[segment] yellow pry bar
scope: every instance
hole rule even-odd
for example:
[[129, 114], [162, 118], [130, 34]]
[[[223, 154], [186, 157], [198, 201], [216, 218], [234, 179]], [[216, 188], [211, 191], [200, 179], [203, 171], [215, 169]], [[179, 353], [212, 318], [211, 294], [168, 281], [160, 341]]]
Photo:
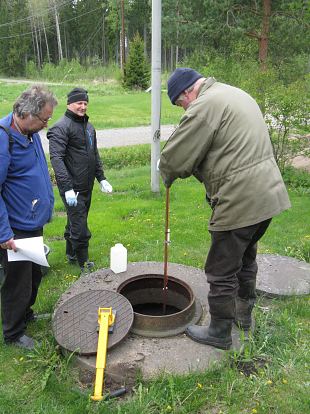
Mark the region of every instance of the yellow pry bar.
[[99, 333], [98, 340], [96, 362], [96, 375], [95, 380], [94, 395], [90, 398], [95, 401], [99, 401], [103, 399], [102, 393], [104, 380], [104, 372], [106, 365], [106, 360], [108, 341], [108, 332], [109, 326], [113, 325], [116, 316], [112, 312], [112, 307], [108, 308], [99, 308], [98, 313]]

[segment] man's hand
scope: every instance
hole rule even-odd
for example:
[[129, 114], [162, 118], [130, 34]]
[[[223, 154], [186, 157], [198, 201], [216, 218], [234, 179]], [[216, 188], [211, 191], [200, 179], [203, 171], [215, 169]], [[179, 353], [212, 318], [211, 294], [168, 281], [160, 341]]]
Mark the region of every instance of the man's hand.
[[66, 201], [69, 207], [70, 206], [77, 206], [77, 193], [76, 195], [73, 189], [72, 190], [66, 191], [65, 194]]
[[100, 183], [100, 188], [102, 192], [107, 193], [112, 193], [113, 189], [109, 182], [106, 180], [102, 180]]
[[9, 240], [5, 242], [0, 244], [0, 247], [3, 249], [14, 250], [16, 253], [17, 249], [17, 246], [16, 248], [15, 242], [13, 238], [9, 239]]

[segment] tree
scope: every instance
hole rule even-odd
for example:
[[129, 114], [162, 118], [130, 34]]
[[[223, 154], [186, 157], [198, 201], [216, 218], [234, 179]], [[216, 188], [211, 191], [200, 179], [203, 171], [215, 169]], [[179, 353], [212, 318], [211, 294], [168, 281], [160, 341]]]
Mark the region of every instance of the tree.
[[124, 75], [124, 85], [129, 88], [145, 89], [148, 87], [150, 78], [150, 72], [149, 67], [144, 55], [144, 44], [142, 39], [137, 32], [133, 40], [130, 44], [130, 49], [127, 62], [125, 66]]
[[[31, 38], [30, 35], [26, 35], [28, 26], [26, 25], [25, 20], [21, 21], [20, 16], [26, 16], [27, 14], [26, 3], [22, 0], [12, 0], [7, 3], [8, 11], [8, 15], [10, 23], [7, 32], [7, 40], [5, 40], [5, 44], [6, 56], [5, 65], [3, 65], [4, 72], [8, 75], [13, 76], [20, 75], [24, 75], [26, 64], [26, 58], [30, 43]], [[20, 32], [22, 32], [23, 36], [20, 36]], [[20, 19], [20, 23], [16, 23], [19, 21]]]

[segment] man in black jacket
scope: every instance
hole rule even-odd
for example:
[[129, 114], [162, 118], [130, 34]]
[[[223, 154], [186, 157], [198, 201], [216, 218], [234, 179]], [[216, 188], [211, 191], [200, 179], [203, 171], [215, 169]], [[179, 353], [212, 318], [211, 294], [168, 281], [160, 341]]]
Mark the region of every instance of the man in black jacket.
[[96, 134], [94, 127], [88, 120], [86, 113], [88, 102], [88, 95], [86, 90], [81, 88], [74, 88], [67, 96], [67, 110], [62, 118], [56, 122], [48, 132], [50, 158], [55, 174], [59, 192], [67, 211], [67, 223], [64, 235], [66, 242], [66, 254], [70, 262], [78, 262], [82, 273], [87, 271], [93, 267], [95, 263], [88, 261], [88, 248], [91, 235], [87, 223], [88, 214], [91, 203], [91, 196], [95, 178], [100, 184], [101, 192], [112, 193], [112, 187], [106, 180], [97, 147]]

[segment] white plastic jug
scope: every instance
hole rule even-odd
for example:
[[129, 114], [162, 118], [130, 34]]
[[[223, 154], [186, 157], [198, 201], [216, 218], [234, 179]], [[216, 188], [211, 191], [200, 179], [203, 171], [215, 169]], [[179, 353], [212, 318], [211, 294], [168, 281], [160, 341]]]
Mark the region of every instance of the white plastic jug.
[[121, 243], [117, 243], [116, 245], [111, 248], [110, 255], [110, 268], [114, 273], [118, 273], [125, 272], [127, 269], [127, 250]]

